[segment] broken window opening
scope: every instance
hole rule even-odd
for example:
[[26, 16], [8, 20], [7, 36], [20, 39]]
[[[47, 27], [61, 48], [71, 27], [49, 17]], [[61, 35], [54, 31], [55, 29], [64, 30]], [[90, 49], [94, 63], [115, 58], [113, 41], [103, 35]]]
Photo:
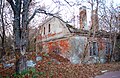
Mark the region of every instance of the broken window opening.
[[39, 51], [42, 52], [43, 48], [42, 43], [40, 43], [39, 46]]
[[44, 36], [45, 34], [45, 26], [44, 28]]
[[113, 52], [112, 48], [112, 44], [108, 42], [106, 42], [106, 62], [110, 62], [112, 58], [112, 50]]
[[49, 31], [47, 32], [50, 32], [50, 23], [49, 26]]
[[90, 56], [98, 56], [98, 46], [97, 42], [93, 42], [90, 47]]
[[90, 56], [92, 56], [92, 51], [93, 53], [92, 49], [92, 46], [90, 46]]
[[106, 44], [106, 54], [112, 54], [112, 43], [111, 45], [108, 41]]

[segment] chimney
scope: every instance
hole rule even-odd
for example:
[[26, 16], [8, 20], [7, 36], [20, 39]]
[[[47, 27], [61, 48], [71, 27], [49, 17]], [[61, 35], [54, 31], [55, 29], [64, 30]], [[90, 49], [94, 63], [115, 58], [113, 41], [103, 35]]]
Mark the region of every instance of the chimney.
[[93, 13], [91, 17], [92, 23], [93, 28], [94, 26], [94, 31], [98, 31], [99, 27], [98, 18], [97, 10], [95, 9], [94, 11], [93, 9]]
[[87, 24], [87, 19], [86, 10], [86, 6], [83, 6], [79, 8], [80, 13], [79, 14], [80, 17], [79, 18], [80, 28], [82, 31]]

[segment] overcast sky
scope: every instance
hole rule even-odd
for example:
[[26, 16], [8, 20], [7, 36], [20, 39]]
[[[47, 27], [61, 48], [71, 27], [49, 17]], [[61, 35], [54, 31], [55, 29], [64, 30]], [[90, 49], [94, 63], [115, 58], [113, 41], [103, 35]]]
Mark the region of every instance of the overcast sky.
[[[36, 6], [38, 7], [43, 6], [45, 6], [47, 11], [48, 12], [53, 13], [53, 14], [57, 12], [59, 12], [59, 14], [62, 18], [63, 19], [65, 20], [63, 21], [71, 21], [71, 19], [74, 18], [75, 15], [77, 17], [79, 14], [79, 9], [81, 5], [79, 5], [79, 4], [83, 3], [82, 4], [82, 5], [86, 5], [87, 4], [82, 2], [84, 1], [87, 1], [89, 0], [85, 0], [81, 1], [82, 0], [66, 0], [67, 1], [71, 4], [69, 5], [69, 3], [68, 5], [66, 1], [65, 3], [65, 0], [37, 0], [35, 1], [38, 2]], [[113, 2], [115, 7], [117, 5], [118, 6], [119, 5], [120, 7], [120, 0], [110, 0], [106, 0], [106, 5], [109, 6], [111, 2], [112, 1], [113, 1], [112, 4]], [[40, 18], [32, 21], [36, 22], [37, 25], [37, 21], [43, 22], [42, 21], [45, 19], [46, 15], [41, 14], [43, 15], [38, 14], [40, 15], [36, 16], [36, 18]], [[69, 6], [72, 5], [73, 5], [73, 3], [77, 4], [78, 6]], [[61, 2], [59, 3], [58, 1], [59, 1]], [[73, 21], [75, 20], [72, 20], [72, 22]]]

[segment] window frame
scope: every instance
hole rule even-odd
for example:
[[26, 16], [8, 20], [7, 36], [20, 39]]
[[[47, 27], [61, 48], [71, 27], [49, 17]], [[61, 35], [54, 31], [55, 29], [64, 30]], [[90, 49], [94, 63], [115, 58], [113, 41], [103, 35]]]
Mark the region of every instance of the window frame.
[[99, 54], [98, 49], [99, 47], [97, 42], [91, 42], [90, 45], [90, 56], [98, 56]]
[[51, 25], [49, 23], [48, 27], [48, 31], [50, 34], [51, 29]]
[[44, 32], [44, 36], [45, 34], [45, 27], [43, 28]]

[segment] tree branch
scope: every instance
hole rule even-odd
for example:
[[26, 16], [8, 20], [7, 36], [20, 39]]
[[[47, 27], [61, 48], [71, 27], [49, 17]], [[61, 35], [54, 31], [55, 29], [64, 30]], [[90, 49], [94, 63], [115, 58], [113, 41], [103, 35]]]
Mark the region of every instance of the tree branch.
[[46, 12], [45, 10], [39, 8], [39, 9], [36, 10], [36, 13], [40, 13], [44, 14], [55, 17], [59, 19], [64, 22], [66, 21], [64, 21], [59, 17], [54, 14]]
[[32, 19], [33, 19], [36, 14], [36, 9], [35, 11], [29, 19], [28, 18], [27, 25], [28, 25]]
[[1, 40], [3, 38], [1, 34], [0, 33]]
[[36, 13], [40, 13], [44, 14], [55, 17], [59, 19], [64, 22], [66, 21], [64, 21], [59, 17], [54, 14], [50, 13], [48, 13], [44, 10], [39, 8], [40, 9], [36, 9], [32, 16], [28, 19], [27, 24], [29, 24], [29, 22], [33, 19], [36, 14]]
[[73, 6], [71, 5], [70, 4], [67, 0], [63, 0], [71, 7]]
[[16, 8], [14, 3], [13, 0], [7, 0], [8, 2], [11, 6], [11, 8], [13, 9], [14, 13]]

